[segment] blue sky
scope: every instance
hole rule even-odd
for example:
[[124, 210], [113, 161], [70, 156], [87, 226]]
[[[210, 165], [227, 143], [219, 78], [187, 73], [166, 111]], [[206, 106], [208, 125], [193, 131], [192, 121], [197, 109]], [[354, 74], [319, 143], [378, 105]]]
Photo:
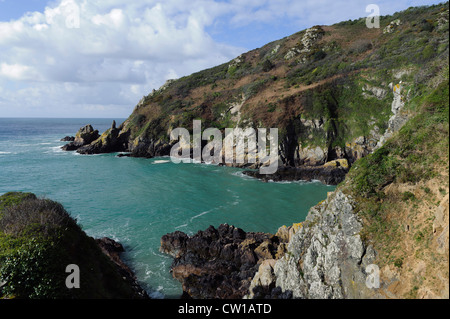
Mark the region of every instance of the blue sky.
[[48, 1], [44, 0], [0, 0], [0, 21], [8, 21], [12, 19], [17, 19], [21, 18], [24, 14], [29, 11], [43, 11], [46, 6]]
[[221, 0], [51, 0], [0, 0], [0, 117], [127, 117], [142, 96], [161, 86], [168, 79], [176, 78], [229, 61], [242, 53], [317, 24], [325, 25], [366, 16], [365, 7], [372, 3], [378, 4], [382, 15], [390, 14], [412, 6], [433, 4], [441, 1], [425, 0], [379, 0]]

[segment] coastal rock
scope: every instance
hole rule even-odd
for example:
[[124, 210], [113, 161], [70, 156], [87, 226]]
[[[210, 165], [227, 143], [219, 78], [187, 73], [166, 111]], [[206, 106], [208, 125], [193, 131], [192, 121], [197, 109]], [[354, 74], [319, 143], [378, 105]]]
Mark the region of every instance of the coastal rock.
[[279, 238], [271, 234], [259, 233], [247, 233], [236, 227], [225, 224], [220, 226], [216, 229], [212, 225], [204, 231], [200, 231], [192, 237], [178, 231], [171, 234], [164, 235], [161, 240], [161, 251], [175, 257], [171, 267], [172, 276], [182, 283], [184, 297], [199, 299], [208, 299], [212, 298], [229, 299], [243, 298], [248, 293], [251, 280], [259, 268], [261, 263], [267, 258], [273, 259], [280, 243]]
[[148, 139], [144, 137], [139, 137], [134, 140], [129, 142], [128, 147], [128, 151], [131, 152], [131, 156], [136, 157], [143, 157], [147, 158], [167, 156], [170, 155], [171, 146], [176, 143], [171, 144], [160, 139]]
[[345, 169], [349, 169], [349, 164], [347, 160], [345, 159], [338, 159], [336, 160], [335, 160], [328, 162], [324, 164], [324, 167], [341, 167]]
[[364, 98], [368, 98], [373, 97], [377, 98], [379, 100], [383, 100], [386, 96], [388, 92], [386, 89], [378, 87], [365, 84], [362, 89], [363, 93], [362, 94]]
[[123, 127], [116, 128], [116, 123], [117, 122], [113, 121], [111, 128], [104, 132], [100, 137], [88, 144], [81, 147], [77, 149], [77, 152], [81, 154], [96, 154], [105, 153], [120, 152], [124, 152], [128, 150], [128, 144], [129, 130], [122, 130]]
[[[375, 298], [379, 297], [376, 290], [369, 289], [366, 285], [366, 268], [374, 259], [376, 254], [371, 245], [367, 247], [361, 239], [359, 232], [362, 228], [362, 224], [353, 211], [354, 203], [350, 197], [339, 191], [329, 196], [329, 198], [311, 209], [305, 221], [290, 240], [285, 254], [270, 269], [267, 265], [261, 268], [255, 276], [250, 297], [269, 297], [275, 294], [305, 299]], [[265, 291], [266, 295], [261, 295], [261, 291]]]
[[67, 136], [63, 138], [59, 141], [69, 142], [73, 142], [75, 139], [75, 137], [71, 136]]
[[309, 166], [313, 166], [320, 165], [324, 164], [327, 158], [328, 154], [328, 150], [320, 147], [319, 146], [315, 147], [306, 147], [302, 148], [300, 144], [297, 153], [298, 151], [298, 157], [299, 161], [305, 165]]
[[343, 181], [348, 170], [346, 167], [329, 165], [330, 166], [316, 166], [288, 167], [280, 167], [276, 173], [272, 174], [261, 174], [257, 171], [243, 171], [244, 174], [261, 180], [267, 182], [271, 181], [275, 182], [284, 181], [297, 181], [301, 180], [306, 181], [318, 180], [328, 185], [336, 185]]
[[68, 151], [72, 151], [77, 150], [82, 147], [91, 143], [96, 140], [100, 137], [98, 130], [94, 130], [93, 126], [89, 124], [80, 129], [76, 134], [74, 141], [62, 147], [63, 150]]
[[119, 243], [109, 238], [106, 237], [95, 240], [98, 245], [101, 249], [103, 253], [111, 259], [117, 267], [119, 272], [123, 278], [133, 290], [135, 293], [137, 298], [149, 299], [147, 292], [142, 288], [138, 282], [136, 277], [132, 270], [123, 262], [120, 256], [125, 250], [123, 246]]

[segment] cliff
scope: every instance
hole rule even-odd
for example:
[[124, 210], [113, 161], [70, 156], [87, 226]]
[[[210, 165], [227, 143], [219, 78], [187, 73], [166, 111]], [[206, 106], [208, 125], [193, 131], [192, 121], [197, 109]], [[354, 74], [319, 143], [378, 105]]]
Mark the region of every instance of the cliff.
[[[370, 52], [366, 56], [378, 66], [370, 74], [355, 70], [367, 80], [358, 90], [354, 91], [348, 76], [340, 88], [350, 104], [354, 102], [352, 95], [362, 91], [363, 96], [374, 98], [361, 105], [358, 124], [367, 128], [367, 115], [363, 111], [365, 106], [376, 108], [375, 100], [381, 101], [389, 95], [389, 112], [383, 132], [373, 126], [367, 134], [359, 136], [349, 143], [345, 131], [335, 130], [334, 138], [346, 140], [345, 147], [328, 148], [326, 155], [320, 147], [306, 157], [310, 160], [333, 154], [338, 157], [339, 150], [353, 163], [344, 180], [328, 198], [311, 209], [305, 221], [288, 227], [282, 226], [271, 240], [278, 242], [277, 254], [257, 260], [252, 269], [256, 268], [245, 298], [352, 298], [449, 298], [449, 165], [449, 111], [448, 4], [430, 7], [412, 8], [383, 20], [386, 26], [374, 35]], [[311, 137], [320, 137], [320, 128], [324, 126], [324, 119], [304, 119], [300, 116], [299, 122], [316, 131]], [[339, 115], [337, 127], [350, 127], [344, 116], [347, 104], [338, 103], [334, 111]], [[284, 58], [288, 60], [303, 53], [302, 47], [290, 49]], [[279, 153], [287, 162], [300, 156], [289, 156], [283, 143]], [[190, 281], [183, 284], [188, 293], [190, 285], [198, 284], [196, 275], [191, 273]], [[371, 82], [383, 79], [389, 89]], [[321, 94], [318, 84], [312, 91], [312, 95]], [[350, 21], [342, 25], [357, 25], [359, 21]], [[195, 259], [195, 251], [190, 251], [190, 259]], [[331, 95], [336, 102], [340, 95]], [[437, 52], [446, 52], [444, 57]], [[319, 38], [326, 37], [326, 31]], [[372, 122], [381, 118], [374, 117]]]
[[[364, 19], [343, 22], [329, 26], [315, 26], [241, 55], [228, 63], [175, 80], [168, 81], [164, 86], [143, 97], [127, 120], [119, 126], [109, 129], [94, 141], [78, 149], [81, 154], [90, 154], [110, 152], [130, 152], [131, 156], [150, 157], [169, 155], [172, 144], [169, 136], [172, 129], [179, 127], [186, 128], [192, 132], [194, 119], [202, 120], [202, 128], [213, 127], [222, 130], [226, 128], [279, 128], [279, 156], [281, 165], [287, 167], [319, 166], [337, 159], [346, 159], [350, 166], [357, 160], [371, 153], [404, 124], [411, 115], [411, 110], [403, 106], [423, 92], [425, 83], [431, 73], [442, 67], [440, 63], [448, 54], [448, 4], [429, 7], [412, 8], [389, 16], [381, 17], [381, 29], [367, 29]], [[235, 165], [256, 168], [251, 163]]]
[[[39, 299], [145, 299], [149, 296], [139, 285], [133, 273], [120, 259], [120, 254], [123, 250], [122, 246], [110, 239], [105, 238], [96, 240], [86, 235], [60, 204], [46, 199], [40, 199], [30, 193], [8, 193], [0, 196], [0, 298]], [[73, 288], [69, 289], [66, 285], [66, 280], [69, 275], [66, 271], [67, 265], [77, 265], [79, 269], [79, 288]]]

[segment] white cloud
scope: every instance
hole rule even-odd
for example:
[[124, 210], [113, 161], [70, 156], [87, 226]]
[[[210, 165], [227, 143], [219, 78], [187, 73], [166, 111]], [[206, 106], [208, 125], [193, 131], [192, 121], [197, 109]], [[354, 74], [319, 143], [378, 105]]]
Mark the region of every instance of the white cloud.
[[160, 3], [153, 1], [135, 1], [131, 4], [126, 0], [90, 1], [63, 0], [52, 6], [48, 6], [44, 12], [28, 13], [18, 20], [9, 22], [0, 22], [0, 85], [5, 84], [2, 96], [9, 102], [0, 103], [0, 116], [30, 112], [29, 117], [41, 112], [52, 112], [58, 116], [69, 116], [73, 113], [82, 112], [81, 116], [99, 115], [110, 116], [109, 111], [117, 112], [122, 116], [127, 116], [141, 97], [162, 85], [167, 79], [184, 75], [231, 60], [245, 49], [216, 43], [205, 30], [205, 25], [211, 22], [213, 18], [202, 6], [187, 8], [177, 0]]
[[[22, 18], [8, 22], [0, 22], [0, 84], [2, 88], [0, 104], [0, 116], [121, 116], [126, 117], [143, 95], [160, 86], [168, 79], [183, 76], [230, 60], [246, 50], [230, 44], [217, 43], [208, 33], [207, 29], [221, 28], [221, 32], [228, 33], [240, 27], [262, 24], [268, 29], [281, 23], [294, 25], [297, 31], [315, 24], [326, 24], [365, 15], [365, 5], [374, 1], [340, 0], [230, 0], [226, 1], [212, 0], [132, 0], [55, 0], [41, 12], [26, 13]], [[382, 14], [422, 3], [429, 4], [437, 1], [403, 0], [393, 1], [379, 0]]]
[[13, 64], [1, 63], [0, 68], [0, 75], [13, 80], [36, 80], [39, 76], [34, 69], [34, 68], [24, 65], [20, 64]]

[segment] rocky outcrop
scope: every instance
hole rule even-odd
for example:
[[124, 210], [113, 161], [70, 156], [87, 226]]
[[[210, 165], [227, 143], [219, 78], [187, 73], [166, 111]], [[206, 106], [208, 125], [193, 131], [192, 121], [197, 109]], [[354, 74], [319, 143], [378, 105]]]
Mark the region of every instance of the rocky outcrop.
[[160, 139], [150, 139], [139, 137], [130, 143], [128, 151], [131, 152], [131, 156], [136, 157], [143, 157], [147, 158], [167, 156], [170, 155], [170, 152], [172, 145], [169, 143]]
[[182, 283], [185, 298], [257, 298], [283, 299], [298, 298], [305, 299], [378, 298], [383, 297], [376, 288], [367, 285], [369, 268], [376, 258], [376, 253], [371, 245], [367, 246], [361, 238], [362, 222], [354, 211], [354, 203], [351, 197], [339, 191], [329, 194], [328, 198], [311, 209], [305, 221], [288, 227], [280, 227], [276, 235], [257, 233], [246, 233], [242, 230], [228, 225], [221, 225], [217, 230], [212, 226], [205, 231], [201, 231], [191, 237], [179, 231], [162, 237], [160, 251], [173, 256], [174, 260], [171, 269], [173, 276]]
[[401, 127], [407, 122], [409, 118], [408, 113], [404, 112], [405, 100], [407, 99], [402, 92], [402, 83], [400, 80], [400, 84], [393, 85], [391, 82], [390, 87], [393, 91], [394, 97], [393, 101], [391, 105], [391, 110], [393, 114], [390, 118], [388, 122], [388, 127], [383, 136], [381, 136], [377, 144], [377, 148], [382, 146], [386, 141], [388, 139], [393, 136], [394, 133], [400, 130]]
[[94, 130], [93, 126], [89, 124], [80, 129], [76, 134], [74, 141], [62, 147], [63, 150], [68, 151], [73, 151], [77, 150], [82, 147], [91, 143], [96, 140], [100, 137], [98, 130]]
[[383, 34], [390, 33], [394, 32], [395, 29], [402, 24], [400, 20], [401, 19], [397, 19], [392, 21], [383, 29]]
[[[269, 262], [260, 267], [259, 271], [253, 279], [250, 297], [267, 297], [275, 295], [283, 297], [316, 299], [365, 298], [374, 298], [379, 297], [376, 290], [371, 289], [366, 286], [367, 274], [365, 268], [375, 260], [376, 254], [372, 247], [364, 244], [359, 233], [362, 228], [362, 223], [354, 213], [353, 208], [354, 204], [351, 198], [338, 190], [326, 200], [311, 209], [305, 221], [291, 237], [285, 255], [275, 262]], [[267, 295], [261, 295], [260, 291], [265, 291]]]
[[123, 246], [119, 243], [109, 238], [104, 237], [104, 238], [97, 239], [95, 240], [98, 245], [101, 249], [104, 254], [110, 258], [117, 267], [118, 270], [122, 277], [132, 289], [136, 293], [136, 298], [143, 299], [149, 299], [147, 292], [142, 288], [138, 282], [136, 277], [132, 270], [124, 263], [120, 256], [125, 250]]
[[[289, 50], [284, 57], [285, 60], [289, 60], [300, 55], [305, 55], [311, 52], [314, 45], [322, 38], [325, 33], [321, 26], [315, 26], [314, 27], [307, 29], [297, 45]], [[301, 62], [305, 62], [306, 56], [301, 57]]]
[[225, 224], [215, 228], [211, 225], [206, 231], [200, 231], [192, 237], [178, 231], [162, 237], [160, 251], [175, 257], [171, 267], [172, 276], [182, 283], [184, 298], [209, 299], [213, 298], [228, 299], [234, 299], [241, 298], [248, 293], [250, 282], [264, 260], [273, 259], [280, 254], [281, 245], [278, 237], [270, 234], [260, 233], [247, 233], [236, 227]]
[[328, 164], [328, 165], [319, 166], [285, 167], [279, 167], [277, 172], [273, 174], [261, 174], [257, 171], [244, 171], [243, 174], [260, 179], [266, 182], [272, 181], [276, 182], [283, 181], [297, 181], [301, 180], [306, 181], [310, 181], [317, 180], [329, 185], [336, 185], [343, 181], [348, 170], [348, 165], [345, 166]]
[[111, 128], [104, 132], [100, 137], [93, 141], [89, 144], [81, 147], [77, 149], [77, 152], [81, 154], [96, 154], [105, 153], [120, 152], [124, 152], [128, 150], [128, 145], [129, 131], [125, 130], [126, 131], [122, 130], [122, 127], [116, 129], [116, 123], [117, 122], [113, 121]]
[[75, 139], [75, 137], [71, 136], [67, 136], [63, 138], [59, 141], [68, 142], [73, 142]]

